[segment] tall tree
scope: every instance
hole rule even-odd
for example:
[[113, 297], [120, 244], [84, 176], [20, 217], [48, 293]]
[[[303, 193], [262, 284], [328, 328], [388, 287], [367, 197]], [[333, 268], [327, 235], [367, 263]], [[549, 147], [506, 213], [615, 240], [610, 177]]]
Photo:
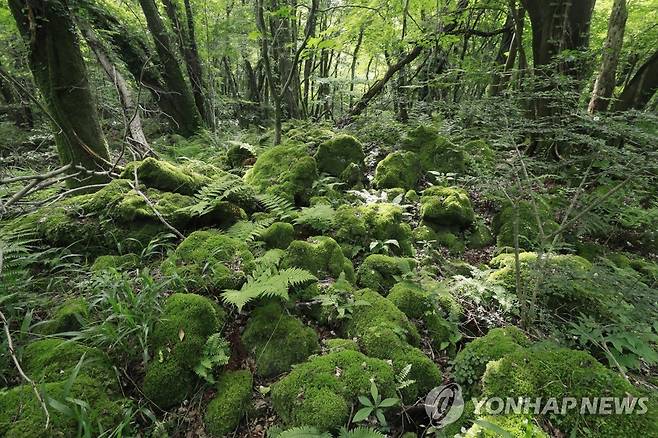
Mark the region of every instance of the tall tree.
[[609, 20], [607, 36], [603, 48], [602, 61], [600, 71], [596, 79], [588, 109], [591, 114], [600, 111], [604, 111], [608, 108], [614, 89], [616, 81], [616, 73], [623, 42], [627, 18], [628, 18], [627, 4], [627, 0], [615, 0]]
[[631, 109], [643, 109], [649, 102], [658, 89], [658, 51], [657, 49], [637, 71], [625, 87], [615, 103], [614, 108], [617, 112]]
[[194, 100], [192, 91], [181, 70], [171, 41], [167, 30], [154, 0], [139, 0], [150, 32], [154, 40], [156, 51], [163, 70], [163, 76], [168, 92], [172, 93], [172, 111], [176, 114], [175, 119], [179, 125], [178, 131], [185, 136], [190, 136], [197, 132], [202, 126], [202, 119]]
[[[108, 148], [100, 125], [97, 111], [91, 93], [85, 64], [80, 49], [73, 21], [66, 0], [9, 0], [9, 5], [19, 30], [29, 47], [29, 64], [36, 83], [44, 99], [49, 115], [56, 126], [55, 138], [60, 159], [63, 164], [72, 166], [70, 172], [78, 172], [78, 167], [92, 171], [104, 171], [110, 166]], [[81, 186], [107, 179], [107, 176], [89, 175], [68, 179], [70, 186]]]

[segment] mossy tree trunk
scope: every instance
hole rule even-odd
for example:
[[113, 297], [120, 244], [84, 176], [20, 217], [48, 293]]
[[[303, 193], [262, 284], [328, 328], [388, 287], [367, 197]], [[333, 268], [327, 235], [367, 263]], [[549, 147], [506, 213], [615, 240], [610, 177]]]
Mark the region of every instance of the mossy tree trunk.
[[179, 126], [177, 131], [184, 136], [190, 136], [198, 132], [202, 125], [202, 119], [194, 100], [192, 91], [181, 70], [166, 28], [159, 13], [155, 0], [138, 0], [141, 6], [145, 16], [148, 28], [154, 40], [156, 51], [163, 69], [163, 75], [167, 90], [172, 95], [172, 99], [174, 118]]
[[[85, 64], [80, 49], [73, 21], [66, 0], [9, 0], [9, 6], [21, 33], [29, 46], [29, 63], [36, 83], [44, 99], [47, 109], [56, 129], [55, 139], [61, 162], [97, 172], [106, 170], [111, 166], [107, 145], [100, 126], [98, 114], [92, 98]], [[97, 176], [81, 176], [67, 180], [70, 186], [80, 186], [97, 183], [109, 178]]]

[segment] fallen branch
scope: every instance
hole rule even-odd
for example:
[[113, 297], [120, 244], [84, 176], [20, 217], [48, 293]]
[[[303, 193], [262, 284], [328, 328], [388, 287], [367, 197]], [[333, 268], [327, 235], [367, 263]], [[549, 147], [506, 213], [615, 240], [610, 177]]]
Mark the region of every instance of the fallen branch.
[[139, 183], [137, 175], [137, 170], [135, 167], [134, 172], [134, 183], [129, 183], [131, 187], [136, 193], [142, 197], [147, 204], [152, 210], [160, 221], [179, 238], [182, 240], [185, 239], [185, 236], [168, 222], [157, 209], [150, 199], [139, 189]]

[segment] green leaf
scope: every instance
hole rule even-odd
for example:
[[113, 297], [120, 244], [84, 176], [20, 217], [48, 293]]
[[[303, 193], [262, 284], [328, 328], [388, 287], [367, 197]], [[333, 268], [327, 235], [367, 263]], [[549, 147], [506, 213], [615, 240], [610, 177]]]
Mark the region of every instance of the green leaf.
[[394, 398], [386, 398], [388, 399], [384, 399], [378, 406], [382, 408], [386, 408], [394, 406], [398, 404], [399, 400], [400, 399]]
[[373, 408], [371, 407], [364, 407], [357, 411], [352, 420], [354, 422], [360, 422], [365, 420], [369, 417], [373, 410]]
[[371, 401], [365, 396], [362, 395], [358, 396], [358, 398], [359, 402], [364, 406], [371, 407], [373, 407], [373, 405]]

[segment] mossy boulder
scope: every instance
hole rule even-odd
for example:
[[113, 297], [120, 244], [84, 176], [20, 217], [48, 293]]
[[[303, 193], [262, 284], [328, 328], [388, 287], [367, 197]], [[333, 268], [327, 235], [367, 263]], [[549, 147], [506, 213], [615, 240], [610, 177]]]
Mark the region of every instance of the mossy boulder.
[[338, 135], [320, 144], [314, 157], [317, 163], [318, 171], [337, 177], [341, 175], [350, 164], [355, 164], [358, 166], [363, 166], [365, 156], [362, 144], [355, 138], [349, 135]]
[[529, 342], [526, 336], [517, 327], [512, 326], [508, 327], [491, 329], [485, 336], [477, 338], [466, 345], [456, 356], [454, 360], [453, 376], [456, 382], [469, 392], [475, 395], [480, 392], [480, 381], [486, 369], [487, 363], [493, 360], [497, 360], [508, 354], [529, 346]]
[[423, 172], [427, 172], [432, 171], [444, 173], [464, 173], [466, 169], [466, 159], [464, 150], [453, 143], [446, 137], [441, 136], [438, 131], [433, 127], [425, 125], [421, 125], [409, 131], [401, 143], [403, 149], [417, 153]]
[[407, 317], [415, 319], [420, 319], [426, 314], [434, 311], [435, 307], [432, 298], [431, 293], [426, 291], [417, 284], [409, 282], [401, 282], [394, 285], [389, 292], [387, 298], [401, 310]]
[[48, 321], [40, 331], [42, 333], [50, 335], [60, 333], [77, 331], [83, 326], [89, 315], [89, 305], [83, 297], [78, 297], [69, 299], [56, 309], [50, 321]]
[[[554, 219], [548, 203], [537, 201], [534, 206], [528, 201], [521, 201], [515, 206], [508, 204], [504, 206], [495, 216], [492, 224], [493, 233], [497, 235], [497, 245], [500, 247], [514, 247], [514, 223], [518, 213], [518, 226], [519, 246], [524, 249], [529, 250], [537, 249], [541, 243], [541, 235], [537, 221], [537, 216], [539, 217], [545, 236], [547, 236], [559, 229], [559, 225]], [[535, 206], [537, 209], [535, 214]]]
[[312, 426], [324, 431], [337, 429], [348, 422], [353, 406], [357, 404], [357, 397], [369, 393], [372, 381], [376, 384], [382, 397], [395, 397], [395, 378], [393, 370], [384, 360], [370, 358], [356, 351], [344, 350], [313, 358], [293, 369], [291, 373], [272, 386], [272, 406], [283, 423], [288, 427], [303, 426]]
[[484, 248], [491, 245], [494, 241], [494, 237], [488, 225], [481, 219], [476, 219], [471, 229], [466, 235], [467, 246], [472, 249], [479, 249]]
[[238, 371], [229, 371], [224, 373], [218, 378], [216, 386], [217, 390], [216, 396], [211, 400], [206, 409], [204, 417], [204, 423], [206, 432], [212, 437], [222, 437], [232, 432], [237, 427], [247, 411], [252, 395], [253, 378], [251, 374], [248, 370], [240, 370]]
[[225, 289], [239, 289], [246, 279], [247, 275], [251, 273], [255, 267], [254, 258], [248, 247], [244, 242], [231, 238], [216, 231], [209, 230], [207, 231], [196, 231], [189, 235], [163, 263], [161, 268], [164, 275], [180, 280], [185, 288], [190, 291], [218, 292]]
[[307, 205], [311, 196], [313, 183], [318, 177], [317, 165], [315, 159], [309, 155], [305, 145], [296, 143], [288, 143], [269, 148], [258, 157], [253, 167], [246, 172], [243, 180], [261, 192], [283, 196], [299, 205]]
[[[622, 400], [645, 396], [617, 373], [608, 369], [586, 352], [560, 348], [554, 349], [521, 349], [507, 354], [499, 360], [489, 363], [482, 379], [484, 397], [495, 397], [510, 398], [527, 397], [533, 400], [539, 396], [543, 401], [554, 397], [558, 402], [567, 398], [573, 398], [579, 402], [584, 398], [616, 397]], [[644, 414], [635, 413], [624, 415], [587, 415], [587, 421], [583, 421], [583, 416], [578, 409], [568, 410], [564, 413], [548, 411], [542, 415], [543, 421], [550, 424], [565, 436], [604, 437], [658, 436], [658, 425], [656, 414], [658, 407], [653, 397], [646, 404], [648, 411]]]
[[371, 254], [362, 262], [357, 271], [357, 283], [360, 287], [369, 288], [384, 295], [388, 294], [388, 292], [398, 280], [395, 278], [410, 272], [415, 268], [416, 263], [414, 259], [408, 258], [393, 257], [380, 254]]
[[420, 161], [416, 153], [405, 151], [398, 151], [390, 154], [378, 163], [375, 170], [375, 174], [373, 182], [378, 189], [394, 188], [398, 187], [406, 189], [411, 189], [415, 188], [421, 175]]
[[403, 221], [403, 210], [399, 205], [384, 203], [374, 203], [354, 207], [347, 205], [340, 206], [335, 212], [333, 234], [339, 243], [352, 247], [356, 246], [367, 249], [372, 241], [378, 241], [397, 240], [398, 247], [391, 245], [393, 251], [402, 255], [412, 255], [412, 232], [410, 226]]
[[105, 255], [97, 257], [91, 267], [91, 271], [95, 272], [99, 272], [111, 269], [118, 270], [129, 270], [138, 267], [140, 260], [138, 255], [133, 253], [121, 255]]
[[449, 231], [445, 230], [441, 230], [436, 233], [436, 244], [447, 249], [450, 253], [454, 254], [458, 254], [464, 252], [466, 248], [466, 245], [464, 241], [459, 235]]
[[231, 167], [236, 168], [243, 167], [249, 161], [255, 159], [252, 146], [244, 143], [236, 142], [229, 142], [229, 146], [226, 154], [227, 162]]
[[275, 303], [270, 303], [255, 310], [247, 323], [242, 338], [244, 345], [255, 360], [257, 373], [261, 376], [274, 376], [290, 370], [291, 366], [305, 360], [312, 354], [319, 350], [318, 337], [314, 329], [305, 325], [298, 319], [284, 313], [279, 304]]
[[[487, 423], [505, 432], [507, 438], [549, 438], [551, 437], [537, 425], [532, 415], [516, 414], [509, 414], [507, 415], [489, 415], [476, 419]], [[491, 427], [485, 427], [480, 423], [475, 423], [464, 434], [460, 435], [464, 438], [498, 438], [502, 435]]]
[[353, 282], [355, 278], [354, 269], [350, 260], [345, 257], [339, 245], [332, 238], [325, 236], [316, 236], [303, 241], [296, 240], [289, 245], [284, 255], [282, 262], [282, 268], [292, 267], [296, 267], [307, 270], [320, 279], [330, 277], [335, 279], [339, 277], [341, 273], [345, 274], [347, 280]]
[[[97, 432], [114, 429], [123, 420], [125, 400], [121, 398], [116, 377], [106, 356], [99, 350], [83, 346], [74, 342], [55, 338], [49, 338], [31, 343], [25, 348], [22, 360], [23, 369], [49, 397], [66, 404], [66, 398], [83, 400], [88, 404], [87, 419]], [[0, 436], [23, 438], [66, 436], [75, 436], [79, 425], [75, 418], [63, 414], [58, 410], [50, 409], [50, 426], [48, 430], [44, 429], [45, 417], [41, 403], [37, 399], [31, 385], [23, 385], [0, 392]], [[70, 388], [66, 391], [68, 382], [82, 358], [82, 364]]]
[[200, 189], [203, 185], [208, 183], [209, 179], [202, 175], [189, 170], [185, 170], [169, 162], [149, 157], [141, 161], [130, 162], [125, 167], [120, 177], [129, 180], [134, 180], [136, 172], [139, 182], [149, 187], [168, 192], [173, 192], [188, 195], [192, 195]]
[[468, 227], [473, 223], [475, 216], [471, 202], [467, 192], [461, 188], [453, 187], [433, 186], [424, 191], [421, 198], [421, 216], [424, 222], [437, 226], [444, 227], [451, 227], [464, 228]]
[[355, 340], [351, 339], [334, 338], [330, 339], [326, 339], [324, 342], [324, 345], [329, 352], [334, 352], [347, 350], [352, 351], [359, 351], [359, 347]]
[[295, 235], [295, 231], [292, 224], [285, 222], [275, 222], [262, 232], [259, 238], [259, 240], [263, 241], [268, 249], [286, 249], [294, 239]]
[[162, 409], [168, 409], [183, 401], [193, 386], [195, 379], [193, 370], [199, 361], [208, 338], [219, 331], [225, 320], [225, 312], [207, 298], [193, 294], [179, 294], [172, 294], [166, 301], [162, 317], [155, 327], [151, 339], [154, 354], [145, 374], [143, 390], [147, 397]]

